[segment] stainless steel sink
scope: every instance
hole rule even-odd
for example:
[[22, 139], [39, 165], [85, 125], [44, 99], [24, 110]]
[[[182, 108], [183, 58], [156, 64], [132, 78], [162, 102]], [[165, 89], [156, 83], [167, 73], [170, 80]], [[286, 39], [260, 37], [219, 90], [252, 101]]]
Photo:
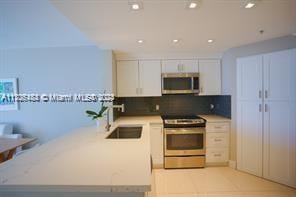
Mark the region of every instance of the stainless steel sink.
[[142, 131], [142, 126], [119, 126], [110, 133], [106, 138], [107, 139], [136, 139], [141, 137]]

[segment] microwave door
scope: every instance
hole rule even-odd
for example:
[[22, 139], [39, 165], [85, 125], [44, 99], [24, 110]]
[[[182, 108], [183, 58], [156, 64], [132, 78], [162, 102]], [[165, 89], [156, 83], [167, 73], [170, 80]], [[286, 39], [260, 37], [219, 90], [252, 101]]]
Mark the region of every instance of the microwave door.
[[162, 91], [163, 94], [180, 94], [193, 93], [193, 81], [191, 77], [172, 77], [168, 78], [163, 78], [162, 83], [163, 90]]

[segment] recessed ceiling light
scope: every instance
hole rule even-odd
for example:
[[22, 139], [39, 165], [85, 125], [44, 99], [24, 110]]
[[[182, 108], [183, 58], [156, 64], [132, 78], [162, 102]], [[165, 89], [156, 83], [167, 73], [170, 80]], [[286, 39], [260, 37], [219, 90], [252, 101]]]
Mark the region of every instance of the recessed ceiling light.
[[144, 40], [140, 39], [136, 41], [141, 44], [144, 43]]
[[173, 39], [173, 43], [178, 43], [179, 41], [179, 39]]
[[191, 9], [193, 9], [197, 7], [197, 3], [195, 2], [190, 2], [188, 7]]
[[206, 42], [211, 43], [215, 42], [214, 41], [213, 39], [210, 39]]
[[250, 2], [246, 4], [245, 7], [246, 8], [248, 9], [254, 7], [255, 5], [255, 3]]
[[132, 8], [133, 10], [137, 10], [141, 8], [140, 7], [139, 4], [134, 3], [133, 5], [132, 3]]
[[244, 7], [247, 9], [253, 8], [259, 0], [245, 0]]
[[142, 5], [141, 1], [131, 1], [133, 2], [129, 2], [130, 8], [131, 10], [136, 11], [142, 9]]

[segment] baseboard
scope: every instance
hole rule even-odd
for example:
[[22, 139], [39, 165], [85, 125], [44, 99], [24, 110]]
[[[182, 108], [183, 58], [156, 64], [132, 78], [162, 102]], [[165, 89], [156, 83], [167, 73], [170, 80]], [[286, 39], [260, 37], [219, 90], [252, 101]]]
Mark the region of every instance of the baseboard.
[[207, 162], [206, 165], [206, 167], [220, 167], [229, 166], [228, 162]]
[[232, 160], [229, 160], [229, 167], [235, 169], [236, 169], [236, 161]]
[[164, 165], [162, 164], [153, 164], [153, 169], [163, 169], [164, 167]]

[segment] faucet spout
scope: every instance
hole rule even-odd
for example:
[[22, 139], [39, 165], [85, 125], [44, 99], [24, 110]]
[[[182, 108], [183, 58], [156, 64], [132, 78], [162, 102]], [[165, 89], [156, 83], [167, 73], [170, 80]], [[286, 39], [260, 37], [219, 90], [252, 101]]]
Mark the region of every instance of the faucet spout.
[[124, 112], [125, 111], [125, 107], [124, 104], [120, 104], [122, 105], [112, 105], [108, 107], [107, 111], [106, 126], [105, 128], [106, 132], [110, 131], [110, 129], [111, 127], [109, 114], [110, 114], [109, 112], [111, 108], [116, 108], [121, 109], [121, 112]]

